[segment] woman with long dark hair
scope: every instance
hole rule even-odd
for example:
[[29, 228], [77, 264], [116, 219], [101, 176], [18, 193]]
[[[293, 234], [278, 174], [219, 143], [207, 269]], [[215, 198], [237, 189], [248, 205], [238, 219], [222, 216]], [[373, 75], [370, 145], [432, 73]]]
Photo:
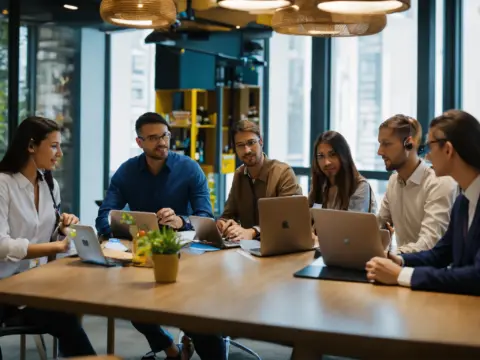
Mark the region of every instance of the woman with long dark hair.
[[312, 175], [311, 190], [309, 194], [309, 202], [311, 207], [318, 206], [329, 209], [344, 210], [375, 213], [377, 208], [375, 197], [370, 185], [365, 178], [360, 175], [354, 163], [348, 143], [342, 135], [335, 131], [327, 131], [319, 135], [314, 145], [312, 159]]
[[[30, 261], [67, 252], [69, 248], [69, 241], [64, 236], [69, 224], [78, 223], [78, 218], [71, 214], [60, 214], [60, 193], [58, 183], [54, 180], [51, 172], [62, 155], [60, 129], [56, 122], [40, 117], [28, 117], [19, 126], [0, 164], [0, 279], [22, 272], [30, 268]], [[95, 353], [76, 315], [36, 309], [28, 307], [19, 308], [0, 304], [0, 323], [8, 323], [14, 319], [15, 323], [42, 326], [52, 335], [59, 339], [60, 353], [65, 357], [88, 355], [94, 355]]]

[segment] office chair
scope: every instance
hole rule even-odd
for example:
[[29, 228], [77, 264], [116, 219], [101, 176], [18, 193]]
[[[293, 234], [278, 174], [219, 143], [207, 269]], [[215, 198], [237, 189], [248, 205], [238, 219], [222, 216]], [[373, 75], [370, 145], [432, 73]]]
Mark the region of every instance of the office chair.
[[[262, 360], [260, 356], [255, 352], [251, 349], [240, 343], [236, 341], [231, 339], [231, 337], [227, 336], [223, 338], [226, 346], [226, 359], [228, 360], [229, 356], [230, 346], [236, 347], [237, 348], [243, 351], [252, 356], [258, 360]], [[183, 331], [180, 330], [177, 343], [181, 343], [182, 338], [184, 335]]]
[[[47, 360], [46, 347], [44, 339], [42, 335], [47, 334], [43, 328], [35, 326], [12, 325], [2, 324], [0, 327], [0, 337], [18, 335], [20, 335], [20, 360], [26, 360], [26, 335], [33, 335], [39, 356], [41, 360]], [[54, 339], [53, 354], [54, 359], [56, 359], [58, 355], [57, 348], [57, 339]], [[0, 350], [0, 360], [2, 360], [1, 348]]]

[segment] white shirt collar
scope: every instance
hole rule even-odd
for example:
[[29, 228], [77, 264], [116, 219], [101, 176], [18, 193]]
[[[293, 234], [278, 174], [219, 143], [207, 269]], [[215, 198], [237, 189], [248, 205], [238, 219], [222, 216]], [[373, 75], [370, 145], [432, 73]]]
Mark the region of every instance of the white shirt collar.
[[425, 170], [428, 169], [428, 166], [424, 161], [420, 160], [420, 163], [412, 174], [407, 181], [409, 181], [419, 185], [421, 184], [424, 176]]
[[33, 186], [33, 184], [20, 172], [13, 174], [12, 176], [18, 184], [21, 189], [26, 188], [30, 185]]
[[477, 176], [477, 177], [464, 192], [464, 194], [469, 201], [470, 203], [477, 202], [480, 196], [480, 176]]

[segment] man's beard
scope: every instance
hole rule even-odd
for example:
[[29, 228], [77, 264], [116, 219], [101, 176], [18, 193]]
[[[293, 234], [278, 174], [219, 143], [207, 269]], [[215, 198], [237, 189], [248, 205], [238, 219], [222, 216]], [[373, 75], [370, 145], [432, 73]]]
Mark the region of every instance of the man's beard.
[[[145, 151], [145, 154], [146, 156], [155, 160], [165, 160], [168, 155], [168, 148], [166, 147], [158, 147], [152, 150]], [[166, 150], [165, 153], [165, 154], [158, 153], [156, 150], [157, 149], [161, 149]]]
[[244, 163], [247, 167], [251, 167], [256, 166], [259, 162], [260, 159], [259, 158], [255, 153], [251, 153], [249, 154], [245, 154], [242, 159]]
[[403, 167], [406, 163], [407, 162], [407, 158], [406, 158], [402, 161], [394, 162], [390, 161], [390, 165], [386, 166], [386, 170], [389, 171], [396, 171]]

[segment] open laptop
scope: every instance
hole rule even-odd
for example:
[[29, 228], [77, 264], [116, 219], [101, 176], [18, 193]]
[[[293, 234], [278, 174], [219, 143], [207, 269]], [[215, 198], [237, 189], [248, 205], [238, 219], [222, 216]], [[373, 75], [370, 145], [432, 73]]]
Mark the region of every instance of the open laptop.
[[289, 197], [262, 198], [258, 200], [259, 216], [259, 220], [261, 232], [260, 248], [245, 249], [251, 254], [257, 256], [270, 256], [286, 254], [304, 251], [313, 250], [314, 243], [312, 238], [308, 199], [304, 196], [287, 196]]
[[323, 209], [310, 209], [313, 218], [320, 248], [325, 266], [338, 267], [364, 271], [366, 263], [374, 257], [385, 257], [384, 250], [387, 248], [390, 241], [390, 236], [387, 230], [381, 232], [379, 228], [376, 215], [369, 213]]
[[226, 249], [240, 247], [240, 242], [234, 242], [222, 237], [222, 236], [216, 225], [216, 223], [214, 219], [206, 217], [190, 216], [189, 218], [191, 223], [194, 227], [195, 233], [194, 241], [196, 241], [216, 247], [220, 249]]
[[109, 258], [105, 256], [102, 249], [96, 233], [93, 227], [84, 225], [74, 224], [70, 227], [76, 231], [76, 235], [73, 239], [78, 255], [83, 262], [110, 267], [113, 266], [121, 266], [130, 261]]
[[155, 213], [145, 212], [132, 211], [116, 210], [111, 210], [109, 216], [109, 221], [112, 234], [116, 238], [123, 239], [127, 239], [131, 240], [132, 238], [129, 231], [129, 224], [123, 224], [121, 220], [122, 218], [122, 214], [126, 213], [130, 215], [134, 218], [139, 230], [159, 230], [158, 219]]

